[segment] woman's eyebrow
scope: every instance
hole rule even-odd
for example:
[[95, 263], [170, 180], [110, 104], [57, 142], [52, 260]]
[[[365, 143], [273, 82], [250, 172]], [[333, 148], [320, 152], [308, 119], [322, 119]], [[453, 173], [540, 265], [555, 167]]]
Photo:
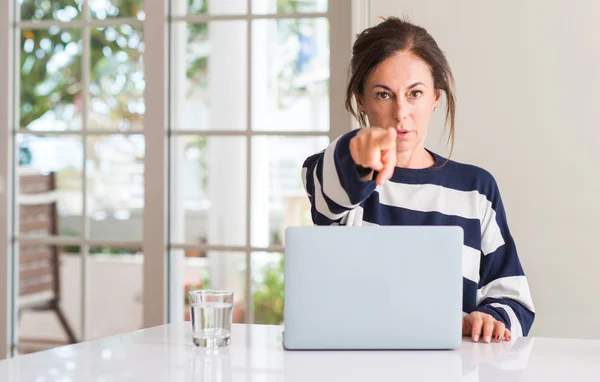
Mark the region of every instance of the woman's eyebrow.
[[387, 86], [382, 84], [376, 84], [372, 87], [375, 88], [379, 87], [384, 89], [390, 92], [394, 92]]
[[[390, 87], [387, 86], [382, 84], [376, 84], [371, 88], [382, 88], [390, 92], [393, 92]], [[414, 83], [407, 88], [409, 90], [419, 85], [421, 85], [425, 87], [427, 87], [424, 83], [420, 82], [415, 82], [417, 83]]]
[[408, 89], [411, 89], [419, 85], [421, 85], [425, 87], [428, 87], [423, 83], [421, 82], [417, 82], [413, 84], [408, 87]]

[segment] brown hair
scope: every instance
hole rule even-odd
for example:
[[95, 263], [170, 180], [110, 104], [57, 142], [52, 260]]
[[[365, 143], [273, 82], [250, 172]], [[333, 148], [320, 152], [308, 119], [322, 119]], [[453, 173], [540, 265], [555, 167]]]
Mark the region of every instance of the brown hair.
[[365, 116], [357, 112], [352, 104], [352, 97], [356, 94], [362, 95], [367, 78], [376, 66], [395, 53], [402, 51], [409, 51], [427, 63], [431, 70], [435, 89], [443, 91], [447, 98], [446, 111], [446, 120], [445, 127], [450, 126], [448, 142], [451, 142], [450, 156], [454, 147], [455, 129], [455, 110], [456, 104], [454, 90], [454, 78], [447, 60], [445, 56], [431, 35], [423, 28], [396, 17], [389, 17], [376, 26], [366, 29], [358, 35], [353, 47], [349, 71], [349, 80], [346, 93], [345, 107], [359, 122], [362, 127], [366, 127]]

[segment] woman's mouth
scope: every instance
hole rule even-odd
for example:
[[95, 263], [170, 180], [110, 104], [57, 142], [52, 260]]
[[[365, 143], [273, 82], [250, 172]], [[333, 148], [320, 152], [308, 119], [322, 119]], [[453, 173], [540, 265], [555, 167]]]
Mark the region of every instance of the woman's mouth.
[[397, 137], [400, 138], [404, 138], [409, 135], [412, 131], [405, 129], [397, 129]]

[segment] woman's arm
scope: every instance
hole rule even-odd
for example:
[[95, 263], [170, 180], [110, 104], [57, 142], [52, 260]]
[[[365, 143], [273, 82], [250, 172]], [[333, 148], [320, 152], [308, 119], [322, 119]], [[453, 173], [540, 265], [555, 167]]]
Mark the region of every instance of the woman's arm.
[[535, 317], [535, 312], [527, 280], [520, 262], [514, 240], [510, 232], [503, 204], [497, 184], [494, 180], [488, 196], [490, 203], [486, 208], [482, 222], [482, 251], [480, 267], [480, 278], [477, 295], [477, 311], [491, 315], [497, 320], [502, 321], [511, 332], [512, 337], [526, 336], [529, 332]]
[[371, 180], [372, 174], [360, 174], [357, 166], [351, 156], [349, 148], [351, 139], [358, 133], [357, 129], [343, 135], [333, 142], [323, 151], [307, 158], [303, 165], [302, 172], [303, 182], [311, 204], [311, 211], [313, 222], [318, 225], [328, 225], [344, 223], [348, 213], [369, 197], [376, 187], [375, 182]]

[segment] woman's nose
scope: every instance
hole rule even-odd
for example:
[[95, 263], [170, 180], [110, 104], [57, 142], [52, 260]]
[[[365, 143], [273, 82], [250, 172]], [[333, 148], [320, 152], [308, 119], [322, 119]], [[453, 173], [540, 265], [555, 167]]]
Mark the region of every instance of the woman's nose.
[[402, 100], [400, 99], [396, 101], [394, 109], [394, 119], [400, 121], [403, 119], [405, 119], [408, 114], [408, 105]]

